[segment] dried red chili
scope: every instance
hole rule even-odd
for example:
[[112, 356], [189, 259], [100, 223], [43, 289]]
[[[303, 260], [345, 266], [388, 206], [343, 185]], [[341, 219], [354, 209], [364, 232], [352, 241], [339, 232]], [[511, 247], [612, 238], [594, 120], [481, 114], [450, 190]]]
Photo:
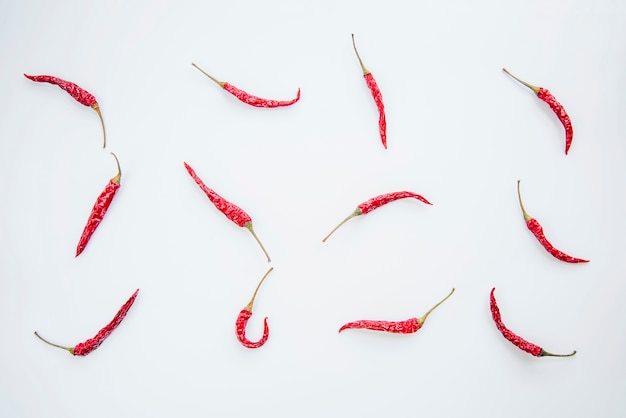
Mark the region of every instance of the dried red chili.
[[224, 215], [238, 226], [247, 228], [252, 234], [255, 239], [260, 246], [267, 258], [269, 263], [271, 260], [267, 252], [254, 231], [251, 217], [243, 210], [234, 204], [228, 201], [219, 195], [213, 190], [206, 186], [204, 183], [195, 172], [192, 167], [185, 162], [184, 165], [190, 175], [198, 185], [205, 193], [209, 199]]
[[121, 170], [118, 158], [115, 154], [111, 152], [116, 161], [118, 172], [113, 178], [111, 178], [105, 188], [98, 197], [89, 216], [77, 246], [76, 251], [76, 257], [81, 254], [87, 245], [93, 234], [102, 221], [115, 195], [120, 187], [121, 175]]
[[101, 122], [104, 137], [103, 148], [106, 148], [106, 135], [104, 122], [99, 105], [93, 95], [76, 84], [53, 76], [45, 75], [39, 75], [33, 76], [24, 74], [25, 77], [36, 82], [46, 82], [58, 86], [72, 96], [78, 102], [95, 110], [99, 117]]
[[236, 334], [237, 338], [244, 347], [251, 348], [258, 348], [265, 344], [269, 336], [269, 329], [267, 323], [267, 316], [264, 320], [264, 328], [263, 335], [260, 340], [253, 342], [247, 339], [246, 334], [246, 326], [248, 321], [252, 315], [252, 309], [255, 298], [261, 285], [265, 279], [273, 269], [272, 266], [265, 274], [258, 284], [250, 301], [241, 311], [238, 316], [236, 322]]
[[354, 38], [354, 34], [352, 34], [352, 41], [354, 50], [361, 66], [366, 84], [372, 95], [379, 113], [379, 132], [382, 143], [385, 149], [387, 148], [386, 127], [386, 119], [382, 94], [378, 86], [376, 81], [371, 73], [364, 65], [356, 47]]
[[573, 257], [555, 248], [547, 239], [544, 234], [543, 229], [539, 222], [535, 219], [530, 217], [526, 211], [523, 205], [520, 190], [520, 180], [518, 180], [517, 187], [519, 203], [528, 228], [542, 245], [551, 255], [560, 260], [570, 263], [585, 263], [590, 261], [588, 260]]
[[512, 332], [503, 324], [500, 312], [494, 295], [495, 289], [494, 287], [490, 294], [490, 307], [493, 319], [498, 329], [506, 339], [522, 350], [537, 357], [549, 356], [558, 357], [568, 357], [576, 354], [576, 350], [569, 354], [554, 354], [546, 351], [539, 346], [529, 342]]
[[192, 65], [212, 80], [241, 101], [248, 104], [256, 107], [271, 108], [289, 106], [300, 100], [300, 89], [298, 88], [297, 94], [295, 99], [284, 101], [273, 100], [261, 98], [250, 94], [226, 82], [217, 80], [194, 63]]
[[346, 323], [340, 328], [338, 332], [341, 332], [346, 329], [364, 329], [394, 333], [407, 334], [417, 332], [423, 325], [430, 313], [449, 298], [454, 293], [455, 289], [454, 287], [451, 292], [447, 296], [434, 306], [420, 318], [412, 318], [402, 321], [391, 321], [369, 320], [362, 320]]
[[80, 343], [73, 347], [65, 347], [50, 342], [43, 338], [36, 332], [34, 333], [39, 339], [52, 346], [66, 350], [71, 354], [75, 356], [86, 356], [101, 345], [104, 340], [117, 328], [124, 318], [135, 301], [139, 291], [139, 289], [137, 289], [118, 311], [113, 319], [92, 338]]
[[338, 225], [322, 240], [324, 242], [340, 227], [349, 220], [354, 217], [366, 214], [386, 204], [399, 199], [408, 198], [415, 198], [427, 204], [432, 205], [430, 202], [420, 195], [409, 191], [401, 191], [395, 192], [388, 193], [374, 197], [358, 205], [356, 209]]
[[564, 108], [548, 90], [542, 87], [532, 85], [518, 78], [512, 74], [504, 67], [503, 71], [516, 80], [533, 91], [537, 96], [541, 100], [548, 104], [552, 110], [557, 116], [564, 127], [565, 131], [565, 154], [567, 155], [573, 139], [573, 127], [570, 118]]

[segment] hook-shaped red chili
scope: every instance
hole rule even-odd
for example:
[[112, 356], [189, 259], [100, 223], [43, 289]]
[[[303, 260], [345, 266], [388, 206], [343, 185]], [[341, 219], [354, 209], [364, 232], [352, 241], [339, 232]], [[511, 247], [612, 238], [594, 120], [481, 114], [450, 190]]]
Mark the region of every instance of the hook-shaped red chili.
[[414, 198], [428, 205], [433, 205], [431, 203], [419, 194], [409, 191], [401, 191], [397, 192], [393, 192], [380, 195], [372, 198], [358, 205], [356, 209], [338, 225], [321, 241], [324, 242], [340, 227], [349, 220], [354, 217], [366, 214], [384, 205], [393, 201], [405, 198]]
[[92, 338], [80, 343], [73, 347], [67, 347], [58, 345], [50, 342], [43, 338], [36, 332], [34, 333], [39, 339], [52, 346], [66, 350], [71, 354], [75, 356], [86, 356], [101, 345], [104, 340], [117, 328], [124, 318], [135, 301], [139, 291], [139, 289], [137, 289], [118, 311], [113, 319]]
[[573, 139], [573, 129], [571, 120], [561, 103], [545, 88], [532, 85], [518, 78], [512, 74], [505, 68], [502, 68], [504, 72], [525, 86], [531, 89], [537, 96], [541, 100], [548, 104], [552, 110], [556, 115], [562, 124], [565, 130], [565, 154], [567, 155]]
[[241, 311], [238, 316], [236, 322], [236, 334], [237, 338], [244, 347], [251, 348], [258, 348], [264, 345], [269, 336], [269, 329], [267, 323], [267, 317], [264, 318], [264, 327], [263, 336], [257, 342], [250, 341], [246, 336], [246, 326], [248, 321], [252, 315], [252, 307], [258, 291], [261, 285], [265, 279], [273, 269], [272, 266], [265, 274], [258, 284], [250, 301]]
[[573, 257], [555, 248], [546, 238], [541, 224], [535, 219], [529, 216], [523, 205], [520, 190], [520, 179], [517, 183], [518, 198], [521, 209], [528, 228], [545, 249], [553, 256], [558, 259], [570, 263], [585, 263], [590, 261], [588, 260]]
[[362, 320], [346, 323], [340, 328], [338, 332], [341, 332], [346, 329], [364, 329], [394, 333], [405, 334], [414, 333], [421, 329], [427, 318], [435, 309], [449, 298], [454, 293], [455, 289], [454, 287], [451, 292], [443, 299], [429, 310], [421, 318], [412, 318], [402, 321], [391, 321], [369, 320]]
[[103, 148], [106, 148], [106, 133], [103, 118], [98, 104], [94, 95], [72, 82], [67, 81], [53, 76], [45, 75], [39, 75], [33, 76], [24, 74], [25, 77], [36, 82], [46, 82], [57, 86], [64, 90], [69, 94], [77, 101], [85, 106], [90, 107], [96, 111], [101, 122], [103, 134]]
[[266, 256], [269, 263], [271, 260], [267, 252], [253, 229], [251, 217], [242, 209], [236, 205], [226, 200], [206, 185], [202, 180], [195, 172], [191, 166], [184, 162], [184, 165], [189, 174], [203, 191], [209, 199], [224, 215], [238, 226], [247, 228], [251, 233], [259, 245]]
[[116, 161], [118, 172], [114, 177], [110, 179], [108, 183], [97, 199], [88, 218], [88, 219], [80, 238], [76, 250], [76, 257], [82, 253], [96, 229], [102, 221], [115, 195], [120, 188], [121, 174], [121, 170], [118, 158], [115, 154], [111, 152]]
[[538, 345], [531, 343], [512, 332], [506, 327], [502, 321], [500, 311], [494, 295], [495, 289], [494, 287], [490, 294], [490, 308], [492, 316], [497, 328], [507, 340], [522, 350], [536, 357], [550, 356], [557, 357], [569, 357], [575, 355], [576, 350], [569, 354], [554, 354], [546, 351]]
[[361, 67], [366, 84], [372, 95], [379, 113], [379, 132], [383, 146], [387, 150], [386, 123], [386, 118], [382, 94], [378, 86], [376, 81], [371, 73], [364, 65], [355, 44], [354, 34], [352, 34], [352, 39], [353, 47]]
[[269, 108], [282, 107], [291, 105], [300, 100], [300, 90], [298, 87], [296, 98], [286, 101], [281, 101], [261, 98], [250, 94], [234, 86], [227, 82], [220, 81], [209, 74], [193, 62], [192, 65], [212, 80], [241, 101], [245, 103], [256, 107]]

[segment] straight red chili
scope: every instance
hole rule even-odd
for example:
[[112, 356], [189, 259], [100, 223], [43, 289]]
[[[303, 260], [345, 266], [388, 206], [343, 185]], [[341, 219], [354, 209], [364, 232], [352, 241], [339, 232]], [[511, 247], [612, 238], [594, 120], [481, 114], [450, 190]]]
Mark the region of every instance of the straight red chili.
[[507, 340], [522, 350], [536, 357], [550, 356], [557, 357], [568, 357], [576, 354], [576, 350], [569, 354], [554, 354], [546, 351], [538, 345], [531, 343], [512, 332], [506, 327], [502, 321], [500, 311], [494, 295], [495, 289], [494, 287], [490, 294], [490, 308], [492, 316], [497, 328]]
[[57, 86], [64, 90], [69, 94], [77, 101], [85, 106], [90, 107], [96, 111], [100, 119], [104, 137], [103, 148], [106, 148], [106, 135], [104, 123], [100, 109], [94, 95], [72, 82], [67, 81], [53, 76], [45, 75], [39, 75], [33, 76], [24, 74], [25, 77], [36, 82], [46, 82]]
[[451, 292], [442, 300], [434, 306], [420, 318], [413, 318], [403, 321], [391, 321], [369, 320], [362, 320], [346, 323], [338, 330], [341, 332], [346, 329], [364, 329], [394, 333], [404, 334], [415, 333], [422, 327], [430, 313], [434, 310], [446, 300], [454, 293], [455, 289], [453, 288]]
[[247, 228], [252, 234], [255, 239], [260, 246], [267, 258], [269, 263], [271, 260], [267, 252], [253, 229], [251, 217], [242, 209], [222, 197], [206, 185], [195, 172], [191, 166], [184, 162], [184, 165], [189, 174], [203, 191], [209, 199], [224, 215], [238, 226]]
[[105, 188], [98, 197], [93, 207], [78, 243], [76, 250], [76, 257], [81, 254], [87, 245], [93, 234], [102, 221], [115, 195], [120, 188], [121, 172], [119, 161], [115, 154], [111, 152], [116, 161], [118, 172], [113, 178], [111, 178]]
[[565, 154], [567, 155], [573, 139], [573, 129], [570, 117], [569, 117], [561, 103], [545, 88], [532, 85], [518, 78], [503, 67], [503, 71], [516, 80], [533, 91], [537, 96], [541, 100], [548, 104], [552, 110], [557, 116], [564, 127], [565, 131]]
[[236, 322], [236, 334], [237, 338], [242, 345], [247, 348], [258, 348], [265, 344], [269, 336], [269, 329], [267, 323], [267, 316], [264, 320], [264, 329], [262, 338], [255, 342], [248, 340], [246, 336], [246, 326], [248, 321], [252, 315], [252, 309], [255, 298], [261, 285], [265, 279], [273, 269], [272, 266], [265, 274], [258, 284], [250, 301], [241, 311], [238, 316]]
[[300, 100], [300, 90], [298, 87], [296, 98], [288, 101], [281, 101], [261, 98], [250, 94], [234, 86], [227, 82], [220, 81], [215, 78], [206, 72], [194, 63], [192, 65], [212, 80], [241, 101], [245, 103], [256, 107], [271, 108], [289, 106]]
[[364, 65], [356, 47], [354, 38], [354, 34], [352, 34], [352, 41], [354, 50], [361, 66], [366, 84], [372, 95], [379, 113], [379, 132], [383, 146], [387, 150], [386, 125], [386, 119], [382, 94], [378, 86], [376, 81], [371, 73]]
[[372, 198], [358, 205], [356, 209], [338, 225], [322, 240], [324, 242], [340, 227], [349, 220], [354, 217], [366, 214], [386, 204], [399, 199], [408, 198], [414, 198], [429, 205], [433, 204], [420, 195], [409, 191], [400, 191], [398, 192], [393, 192], [380, 195]]
[[73, 347], [65, 347], [50, 342], [43, 338], [36, 332], [34, 333], [39, 339], [52, 346], [66, 350], [71, 354], [75, 356], [85, 356], [87, 355], [99, 347], [106, 338], [117, 328], [124, 318], [135, 301], [139, 291], [139, 289], [137, 289], [118, 311], [113, 319], [92, 338], [80, 343]]
[[558, 259], [570, 263], [585, 263], [590, 261], [588, 260], [573, 257], [555, 248], [546, 238], [542, 227], [538, 221], [528, 215], [523, 205], [520, 190], [520, 180], [518, 180], [517, 187], [519, 203], [528, 228], [545, 249], [553, 256]]

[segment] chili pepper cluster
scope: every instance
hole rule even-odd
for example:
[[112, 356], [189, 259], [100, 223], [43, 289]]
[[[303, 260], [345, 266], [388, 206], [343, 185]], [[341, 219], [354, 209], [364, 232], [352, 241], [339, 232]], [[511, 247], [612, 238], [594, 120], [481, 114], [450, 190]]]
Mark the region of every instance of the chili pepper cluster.
[[[184, 162], [184, 168], [214, 206], [236, 225], [248, 229], [270, 263], [271, 258], [253, 229], [251, 216], [237, 205], [227, 200], [206, 184], [188, 163]], [[106, 214], [121, 184], [121, 169], [117, 155], [111, 153], [115, 159], [117, 170], [95, 202], [77, 246], [76, 257], [82, 253]], [[420, 330], [429, 315], [455, 292], [454, 287], [451, 292], [421, 317], [400, 321], [376, 320], [357, 320], [346, 323], [339, 328], [340, 333], [347, 329], [363, 329], [401, 334], [411, 334]], [[120, 324], [134, 303], [139, 292], [138, 288], [117, 313], [111, 322], [99, 331], [96, 336], [72, 347], [61, 346], [50, 342], [35, 332], [36, 336], [48, 344], [66, 350], [75, 356], [85, 356], [97, 348]], [[368, 213], [400, 199], [414, 199], [432, 207], [431, 202], [416, 192], [404, 190], [375, 196], [358, 205], [355, 210], [326, 235], [321, 241], [324, 242], [345, 223], [351, 219]], [[553, 354], [515, 334], [504, 325], [492, 288], [490, 295], [490, 312], [496, 327], [507, 340], [522, 350], [535, 356], [571, 357], [576, 351], [569, 354]], [[246, 338], [246, 326], [252, 315], [252, 308], [259, 289], [274, 267], [270, 267], [258, 283], [249, 302], [239, 313], [235, 322], [235, 334], [238, 341], [246, 348], [258, 348], [264, 345], [269, 337], [269, 329], [266, 316], [262, 337], [255, 342]], [[240, 101], [248, 105], [261, 108], [273, 108], [291, 106], [300, 100], [300, 88], [292, 100], [276, 100], [257, 97], [226, 82], [218, 80], [192, 62], [193, 66]], [[48, 75], [32, 76], [24, 74], [30, 80], [54, 84], [66, 91], [78, 102], [95, 110], [102, 124], [103, 147], [106, 147], [106, 133], [100, 108], [94, 96], [74, 83]], [[520, 208], [528, 229], [549, 254], [558, 260], [569, 263], [586, 263], [590, 260], [573, 257], [556, 248], [546, 237], [541, 224], [527, 213], [523, 204], [518, 179], [517, 194]], [[549, 106], [559, 119], [565, 130], [565, 154], [567, 155], [572, 144], [573, 130], [571, 121], [564, 108], [547, 89], [529, 84], [503, 69], [505, 73], [533, 91], [537, 97]], [[378, 130], [383, 147], [387, 150], [386, 115], [381, 91], [371, 72], [365, 67], [356, 46], [355, 38], [352, 33], [352, 45], [362, 71], [367, 87], [371, 93], [379, 115]]]

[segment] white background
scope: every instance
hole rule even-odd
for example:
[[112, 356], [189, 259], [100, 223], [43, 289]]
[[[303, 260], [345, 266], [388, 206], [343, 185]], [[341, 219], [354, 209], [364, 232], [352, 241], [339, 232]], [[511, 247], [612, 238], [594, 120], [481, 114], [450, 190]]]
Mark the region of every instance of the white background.
[[[278, 1], [205, 2], [201, 1], [2, 1], [0, 9], [0, 417], [268, 416], [279, 417], [625, 416], [626, 408], [625, 256], [626, 252], [626, 95], [626, 3], [619, 1], [332, 1], [300, 2]], [[209, 186], [247, 211], [272, 260], [270, 266], [248, 231], [231, 223], [213, 207], [183, 169], [183, 160], [192, 165]], [[32, 335], [35, 330], [59, 344], [73, 345], [90, 337], [106, 324], [137, 287], [142, 290], [124, 322], [97, 351], [82, 359], [41, 343]], [[117, 169], [108, 151], [118, 154], [123, 172], [121, 189], [84, 253], [75, 259], [75, 247], [94, 200]], [[402, 320], [421, 315], [454, 287], [457, 292], [431, 315], [422, 330], [410, 336], [358, 331], [336, 332], [343, 323], [358, 319]], [[97, 96], [107, 128], [109, 146], [103, 152], [98, 117], [55, 86], [27, 81], [22, 73], [54, 75], [77, 83]], [[487, 300], [494, 286], [505, 323], [517, 333], [553, 352], [579, 351], [573, 358], [535, 358], [510, 345], [494, 327]], [[248, 329], [250, 339], [260, 335], [263, 317], [269, 316], [270, 339], [258, 350], [243, 349], [234, 336], [234, 320], [269, 266], [275, 268], [260, 290]], [[397, 190], [414, 190], [433, 202], [433, 207], [404, 199], [347, 223], [324, 244], [320, 240], [360, 203], [376, 195]], [[528, 82], [549, 88], [570, 113], [576, 134], [569, 154], [565, 157], [563, 128], [547, 105], [501, 71], [503, 66]], [[592, 260], [586, 265], [568, 265], [549, 256], [526, 229], [515, 193], [519, 178], [527, 211], [542, 223], [549, 239], [566, 253]], [[264, 98], [289, 99], [302, 89], [301, 102], [284, 109], [257, 109], [239, 102], [191, 66], [193, 61], [220, 79]], [[382, 90], [387, 112], [389, 149], [384, 151], [378, 135], [377, 112], [352, 49], [350, 33]]]

